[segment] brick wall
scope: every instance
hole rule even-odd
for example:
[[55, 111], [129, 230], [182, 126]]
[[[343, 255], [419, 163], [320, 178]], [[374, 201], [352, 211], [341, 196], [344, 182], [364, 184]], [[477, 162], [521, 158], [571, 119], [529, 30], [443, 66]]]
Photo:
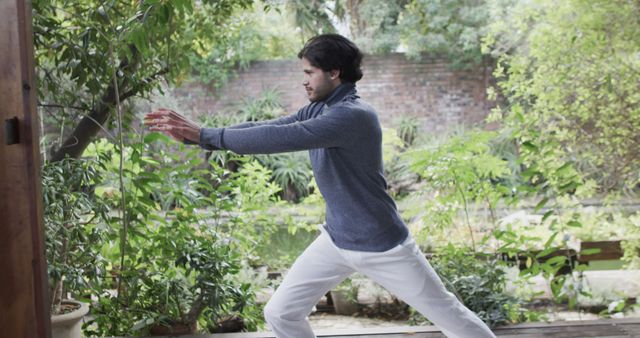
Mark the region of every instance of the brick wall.
[[[444, 60], [424, 58], [420, 61], [407, 60], [401, 53], [384, 56], [365, 56], [363, 64], [364, 77], [357, 85], [359, 95], [377, 109], [381, 121], [384, 125], [393, 126], [401, 116], [414, 116], [420, 119], [423, 130], [427, 132], [439, 132], [459, 124], [470, 125], [482, 125], [490, 107], [486, 100], [485, 92], [489, 74], [481, 69], [470, 71], [452, 71]], [[288, 111], [293, 112], [308, 103], [301, 83], [303, 78], [299, 60], [284, 60], [280, 61], [255, 61], [250, 68], [241, 72], [223, 88], [216, 90], [199, 84], [191, 83], [174, 90], [174, 94], [181, 108], [196, 114], [208, 114], [231, 108], [245, 97], [257, 97], [264, 88], [275, 88], [279, 90], [281, 99]]]

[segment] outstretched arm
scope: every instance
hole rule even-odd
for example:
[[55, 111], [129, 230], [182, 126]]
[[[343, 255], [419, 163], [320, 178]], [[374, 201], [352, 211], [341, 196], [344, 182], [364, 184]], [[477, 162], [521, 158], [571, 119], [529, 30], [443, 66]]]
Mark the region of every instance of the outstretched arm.
[[165, 109], [160, 109], [146, 115], [144, 122], [153, 131], [160, 131], [181, 142], [198, 144], [202, 147], [210, 150], [227, 149], [240, 154], [267, 154], [321, 148], [337, 147], [350, 142], [354, 142], [356, 137], [354, 127], [368, 120], [361, 112], [346, 110], [330, 110], [319, 116], [306, 120], [289, 123], [295, 116], [291, 116], [269, 121], [278, 123], [266, 123], [240, 128], [200, 128], [196, 123], [173, 111]]
[[[174, 111], [165, 108], [161, 108], [156, 111], [147, 114], [144, 119], [144, 124], [150, 127], [150, 130], [161, 132], [181, 142], [189, 144], [200, 144], [200, 136], [201, 128], [194, 122], [188, 119], [182, 115]], [[242, 129], [266, 125], [283, 125], [298, 122], [298, 113], [270, 120], [257, 122], [247, 122], [224, 128], [226, 129]], [[209, 145], [201, 144], [204, 148], [211, 150], [220, 149]]]
[[216, 128], [202, 128], [200, 138], [200, 144], [205, 148], [227, 149], [240, 154], [265, 154], [295, 151], [320, 148], [338, 147], [350, 142], [355, 142], [357, 126], [367, 120], [357, 111], [339, 110], [329, 110], [317, 117], [298, 122], [280, 125], [261, 125], [240, 129]]

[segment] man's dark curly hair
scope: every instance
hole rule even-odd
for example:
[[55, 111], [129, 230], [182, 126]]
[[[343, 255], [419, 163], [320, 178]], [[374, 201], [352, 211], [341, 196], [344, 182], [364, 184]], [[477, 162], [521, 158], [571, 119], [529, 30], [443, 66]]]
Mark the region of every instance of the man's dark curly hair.
[[338, 34], [323, 34], [310, 38], [298, 54], [299, 59], [306, 58], [310, 64], [325, 71], [336, 70], [340, 71], [340, 79], [344, 82], [350, 82], [354, 83], [361, 79], [363, 75], [361, 68], [361, 63], [363, 55], [355, 44], [346, 38]]

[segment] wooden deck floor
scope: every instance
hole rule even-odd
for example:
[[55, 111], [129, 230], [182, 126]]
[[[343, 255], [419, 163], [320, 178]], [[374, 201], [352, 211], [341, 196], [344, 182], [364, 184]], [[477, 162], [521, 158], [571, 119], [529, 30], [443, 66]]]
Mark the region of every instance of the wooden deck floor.
[[[632, 318], [628, 319], [621, 319], [543, 323], [530, 323], [500, 327], [493, 330], [499, 338], [534, 338], [538, 337], [551, 338], [578, 338], [589, 337], [612, 338], [629, 337], [640, 338], [640, 318]], [[436, 338], [445, 337], [439, 330], [432, 326], [408, 326], [404, 327], [393, 327], [362, 329], [340, 330], [316, 330], [316, 336], [324, 338]], [[253, 332], [249, 333], [235, 333], [204, 335], [183, 336], [179, 338], [272, 338], [276, 337], [270, 332]]]

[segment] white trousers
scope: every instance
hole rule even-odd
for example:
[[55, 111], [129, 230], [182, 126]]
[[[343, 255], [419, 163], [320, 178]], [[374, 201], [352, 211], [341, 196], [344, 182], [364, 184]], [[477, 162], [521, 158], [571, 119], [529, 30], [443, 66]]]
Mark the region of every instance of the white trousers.
[[323, 228], [321, 234], [297, 259], [264, 309], [265, 320], [278, 338], [311, 338], [315, 337], [307, 318], [321, 297], [355, 272], [359, 272], [376, 282], [417, 310], [432, 322], [448, 337], [471, 337], [476, 338], [495, 337], [486, 324], [467, 308], [451, 293], [446, 290], [442, 282], [410, 235], [403, 243], [385, 252], [365, 252], [340, 249], [332, 241]]

